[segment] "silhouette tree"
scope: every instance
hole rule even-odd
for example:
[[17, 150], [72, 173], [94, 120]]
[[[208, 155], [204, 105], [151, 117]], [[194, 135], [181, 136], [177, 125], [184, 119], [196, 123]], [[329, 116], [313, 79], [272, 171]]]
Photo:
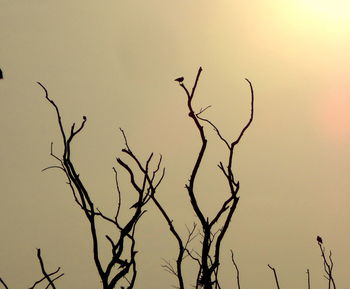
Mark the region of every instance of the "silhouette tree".
[[[117, 169], [113, 168], [115, 176], [116, 187], [118, 196], [118, 202], [115, 215], [113, 218], [106, 215], [99, 210], [95, 204], [91, 195], [81, 179], [76, 167], [71, 159], [71, 145], [73, 140], [84, 128], [87, 120], [87, 116], [83, 116], [83, 120], [77, 129], [74, 122], [68, 134], [64, 131], [61, 115], [58, 107], [54, 101], [49, 97], [47, 89], [42, 84], [38, 82], [45, 92], [45, 97], [55, 110], [58, 124], [63, 142], [63, 157], [58, 157], [53, 151], [53, 145], [51, 142], [51, 155], [58, 163], [58, 165], [49, 166], [43, 170], [57, 168], [64, 172], [68, 180], [68, 184], [72, 192], [74, 199], [78, 206], [83, 212], [90, 225], [90, 232], [92, 239], [92, 249], [94, 262], [102, 283], [103, 289], [112, 289], [122, 282], [129, 289], [134, 287], [137, 274], [136, 259], [136, 240], [135, 233], [136, 227], [145, 212], [144, 207], [149, 201], [164, 177], [164, 170], [158, 179], [158, 175], [161, 161], [160, 157], [155, 169], [151, 170], [151, 165], [153, 154], [150, 155], [145, 164], [138, 161], [128, 145], [125, 133], [121, 130], [125, 143], [126, 148], [122, 150], [128, 156], [135, 160], [142, 175], [141, 180], [137, 180], [136, 176], [128, 164], [118, 157], [117, 160], [118, 164], [130, 175], [130, 182], [137, 196], [137, 205], [133, 205], [129, 210], [129, 215], [127, 221], [122, 224], [120, 220], [120, 214], [122, 205], [121, 196], [122, 193], [119, 185]], [[104, 236], [108, 241], [110, 245], [110, 257], [108, 263], [103, 265], [100, 254], [102, 244], [101, 238], [97, 233], [97, 218], [113, 225], [114, 231], [110, 234]], [[111, 236], [119, 236], [116, 238]]]
[[324, 270], [326, 274], [324, 277], [328, 280], [328, 289], [332, 289], [330, 288], [336, 289], [336, 287], [333, 273], [333, 269], [334, 265], [332, 257], [332, 252], [330, 249], [329, 253], [328, 260], [325, 254], [326, 252], [325, 250], [325, 246], [323, 246], [323, 241], [321, 237], [319, 236], [317, 236], [317, 242], [319, 246], [321, 253], [321, 258], [322, 256]]
[[[201, 144], [198, 155], [193, 166], [189, 181], [185, 187], [186, 187], [192, 209], [198, 219], [200, 226], [199, 233], [196, 234], [196, 224], [194, 224], [192, 229], [188, 229], [188, 234], [186, 238], [181, 237], [164, 207], [157, 199], [154, 194], [151, 195], [154, 202], [167, 222], [170, 231], [178, 243], [178, 255], [174, 266], [169, 260], [165, 263], [164, 268], [171, 273], [175, 275], [178, 281], [178, 288], [184, 289], [185, 285], [182, 268], [184, 259], [187, 255], [197, 263], [198, 269], [195, 288], [202, 288], [207, 289], [220, 288], [218, 273], [220, 265], [221, 249], [221, 245], [227, 231], [240, 198], [238, 194], [240, 187], [240, 183], [235, 177], [233, 171], [233, 163], [235, 148], [240, 142], [244, 134], [251, 124], [253, 120], [254, 110], [254, 92], [251, 82], [246, 78], [250, 88], [251, 100], [251, 104], [250, 117], [247, 123], [240, 132], [237, 138], [231, 141], [224, 137], [220, 131], [214, 123], [208, 119], [202, 117], [202, 113], [210, 107], [210, 105], [196, 113], [192, 105], [198, 83], [202, 70], [200, 66], [192, 89], [190, 92], [183, 82], [183, 77], [175, 79], [186, 94], [188, 114], [193, 122], [201, 140]], [[226, 164], [220, 161], [218, 167], [225, 178], [228, 189], [228, 195], [212, 219], [206, 216], [199, 204], [197, 198], [198, 192], [195, 186], [199, 170], [206, 152], [208, 140], [206, 134], [203, 124], [206, 124], [215, 131], [219, 139], [227, 149], [227, 155]], [[193, 238], [200, 236], [200, 241], [201, 247], [199, 252], [189, 249], [189, 245]]]
[[[328, 289], [332, 289], [330, 288], [336, 289], [335, 281], [334, 278], [333, 269], [334, 265], [332, 257], [332, 253], [330, 250], [328, 258], [328, 260], [325, 253], [326, 251], [324, 245], [323, 239], [319, 236], [318, 237], [317, 235], [316, 240], [319, 246], [321, 252], [321, 256], [323, 261], [323, 266], [325, 273], [324, 277], [328, 280]], [[268, 264], [268, 267], [273, 271], [277, 288], [279, 289], [280, 287], [278, 279], [278, 277], [276, 269]], [[311, 289], [311, 283], [310, 270], [308, 269], [306, 270], [307, 278], [307, 289]]]
[[[71, 159], [71, 144], [75, 136], [82, 131], [87, 120], [85, 116], [79, 127], [75, 129], [75, 123], [71, 126], [70, 133], [66, 133], [63, 128], [60, 111], [54, 101], [49, 98], [47, 89], [39, 82], [45, 93], [45, 97], [55, 109], [64, 147], [64, 152], [61, 158], [55, 155], [51, 146], [51, 154], [60, 164], [44, 169], [60, 168], [66, 175], [76, 203], [83, 211], [90, 224], [90, 228], [93, 244], [93, 254], [95, 265], [100, 276], [104, 289], [114, 289], [118, 281], [126, 278], [131, 267], [131, 279], [128, 283], [128, 289], [133, 288], [136, 276], [135, 245], [135, 229], [137, 224], [144, 212], [143, 207], [151, 199], [167, 222], [170, 231], [177, 241], [178, 245], [178, 254], [175, 268], [169, 261], [162, 266], [177, 277], [179, 289], [184, 289], [185, 285], [182, 272], [183, 260], [187, 255], [197, 263], [198, 269], [195, 287], [207, 289], [220, 288], [218, 273], [220, 265], [220, 259], [221, 245], [239, 201], [238, 193], [240, 188], [240, 183], [235, 177], [233, 171], [233, 163], [235, 148], [240, 142], [244, 134], [253, 121], [254, 109], [254, 92], [251, 82], [246, 78], [250, 88], [251, 100], [250, 118], [239, 134], [237, 138], [231, 141], [225, 138], [213, 122], [201, 116], [210, 106], [195, 112], [192, 105], [202, 68], [200, 67], [197, 74], [191, 93], [183, 83], [184, 77], [175, 79], [183, 89], [187, 97], [188, 114], [194, 123], [200, 137], [201, 143], [200, 149], [196, 159], [186, 188], [192, 208], [200, 224], [199, 232], [195, 223], [192, 228], [188, 228], [187, 238], [182, 238], [175, 227], [167, 212], [157, 199], [155, 193], [165, 174], [165, 169], [160, 169], [162, 157], [158, 161], [155, 169], [151, 170], [150, 165], [153, 158], [152, 152], [144, 165], [130, 148], [125, 133], [121, 129], [125, 142], [125, 148], [121, 151], [129, 156], [136, 164], [136, 168], [143, 178], [139, 185], [136, 180], [136, 171], [118, 157], [117, 162], [127, 171], [130, 177], [130, 182], [138, 195], [138, 201], [129, 208], [134, 211], [127, 225], [121, 226], [118, 220], [121, 204], [120, 197], [121, 193], [118, 183], [117, 172], [114, 168], [119, 199], [116, 215], [114, 219], [106, 216], [96, 207], [88, 191], [82, 182]], [[196, 182], [197, 178], [206, 150], [208, 141], [203, 124], [207, 125], [213, 129], [226, 148], [227, 152], [226, 164], [220, 161], [218, 167], [225, 178], [228, 190], [228, 195], [214, 216], [210, 221], [198, 204]], [[119, 239], [115, 241], [108, 235], [105, 236], [110, 243], [112, 251], [111, 259], [105, 268], [101, 263], [99, 251], [99, 240], [96, 230], [96, 220], [97, 216], [112, 224], [119, 232]], [[199, 252], [189, 248], [190, 241], [199, 236], [201, 247]], [[111, 271], [115, 265], [119, 265], [117, 272]], [[129, 248], [124, 247], [125, 242], [129, 240]], [[155, 177], [161, 172], [160, 178]], [[122, 257], [127, 254], [128, 258]]]
[[[188, 182], [185, 186], [192, 210], [197, 220], [191, 227], [187, 227], [187, 234], [182, 237], [164, 205], [159, 202], [156, 193], [165, 175], [165, 168], [161, 168], [162, 162], [162, 155], [156, 162], [152, 152], [143, 163], [130, 147], [125, 132], [120, 129], [124, 142], [122, 152], [129, 160], [125, 161], [117, 157], [117, 164], [128, 174], [130, 183], [137, 197], [136, 202], [131, 206], [126, 207], [129, 214], [126, 222], [121, 223], [122, 193], [119, 185], [117, 168], [113, 168], [118, 198], [115, 216], [113, 218], [106, 215], [98, 209], [86, 187], [83, 183], [71, 158], [71, 145], [73, 140], [84, 128], [87, 120], [85, 116], [78, 127], [73, 123], [68, 133], [64, 130], [61, 115], [57, 105], [49, 96], [47, 90], [42, 84], [38, 83], [44, 90], [46, 99], [56, 111], [56, 115], [63, 142], [64, 151], [62, 157], [58, 157], [53, 151], [53, 146], [51, 142], [51, 156], [57, 161], [59, 165], [48, 166], [45, 170], [57, 168], [64, 172], [76, 203], [83, 212], [89, 223], [92, 242], [93, 259], [104, 289], [122, 288], [133, 289], [137, 277], [136, 256], [136, 243], [135, 230], [145, 211], [144, 207], [149, 201], [153, 202], [166, 222], [170, 232], [176, 240], [178, 246], [175, 264], [170, 261], [164, 260], [163, 268], [175, 276], [177, 280], [177, 288], [185, 289], [187, 282], [184, 278], [183, 269], [185, 257], [191, 260], [196, 264], [195, 288], [214, 289], [221, 289], [219, 277], [219, 271], [221, 263], [221, 247], [240, 199], [239, 192], [240, 184], [235, 175], [233, 169], [235, 150], [245, 133], [252, 123], [254, 115], [254, 90], [251, 82], [246, 79], [250, 89], [250, 117], [235, 139], [231, 140], [225, 138], [214, 122], [204, 117], [204, 113], [210, 106], [196, 112], [193, 107], [193, 102], [202, 70], [200, 66], [191, 91], [184, 83], [184, 76], [174, 79], [186, 94], [188, 115], [192, 121], [200, 139], [200, 148], [194, 162]], [[199, 191], [197, 185], [198, 175], [203, 163], [203, 159], [207, 152], [208, 139], [207, 132], [208, 127], [214, 130], [217, 137], [226, 149], [226, 160], [218, 163], [218, 169], [224, 177], [228, 193], [226, 197], [211, 218], [205, 212], [198, 202]], [[109, 234], [104, 236], [108, 241], [110, 246], [110, 258], [106, 264], [101, 261], [100, 252], [102, 246], [101, 237], [97, 233], [97, 222], [98, 218], [114, 226], [113, 237]], [[318, 235], [316, 239], [320, 248], [329, 289], [336, 289], [333, 272], [333, 263], [331, 250], [327, 260], [323, 239]], [[63, 274], [54, 279], [49, 278], [60, 270], [47, 274], [41, 261], [42, 271], [45, 277], [37, 282], [47, 279], [51, 287], [55, 289], [53, 282]], [[236, 271], [237, 287], [241, 289], [240, 278], [240, 272], [231, 249], [231, 259]], [[268, 264], [274, 275], [276, 287], [280, 288], [276, 269]], [[308, 288], [311, 289], [310, 272], [307, 268]], [[194, 239], [198, 240], [199, 247], [194, 248], [191, 243]], [[1, 284], [8, 288], [4, 281], [0, 279]]]

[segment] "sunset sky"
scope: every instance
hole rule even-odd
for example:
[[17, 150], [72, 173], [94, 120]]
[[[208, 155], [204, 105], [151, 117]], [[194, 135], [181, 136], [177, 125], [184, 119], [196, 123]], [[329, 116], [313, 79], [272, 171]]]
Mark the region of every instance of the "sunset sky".
[[[36, 248], [41, 248], [48, 272], [60, 266], [65, 274], [56, 284], [59, 289], [77, 288], [92, 289], [101, 288], [96, 270], [93, 263], [88, 223], [73, 199], [64, 175], [58, 170], [40, 171], [56, 162], [50, 155], [51, 140], [57, 155], [62, 153], [62, 144], [54, 110], [45, 99], [43, 91], [36, 82], [43, 83], [60, 108], [65, 128], [87, 116], [86, 127], [73, 144], [72, 158], [83, 181], [100, 209], [112, 215], [116, 205], [113, 166], [120, 170], [121, 186], [127, 190], [128, 177], [116, 163], [116, 156], [122, 157], [123, 140], [118, 127], [124, 128], [133, 151], [144, 161], [151, 152], [162, 154], [167, 173], [158, 193], [159, 199], [172, 217], [177, 228], [185, 237], [186, 227], [196, 221], [185, 188], [201, 142], [186, 109], [186, 96], [174, 79], [183, 75], [185, 85], [191, 89], [199, 66], [203, 68], [194, 102], [195, 110], [212, 105], [205, 115], [216, 123], [226, 137], [233, 140], [249, 118], [249, 87], [243, 78], [248, 78], [253, 84], [256, 97], [254, 121], [236, 151], [234, 163], [236, 177], [240, 182], [240, 201], [224, 243], [221, 275], [223, 288], [235, 288], [234, 268], [230, 262], [229, 249], [233, 250], [240, 268], [242, 289], [275, 289], [273, 275], [267, 264], [274, 266], [278, 271], [281, 288], [307, 288], [306, 269], [310, 270], [313, 289], [327, 288], [316, 235], [322, 236], [327, 249], [332, 249], [337, 288], [348, 288], [350, 261], [350, 26], [350, 2], [345, 0], [266, 0], [262, 1], [206, 0], [190, 0], [104, 1], [0, 0], [0, 66], [5, 77], [0, 82], [0, 127], [2, 134], [0, 145], [1, 192], [0, 197], [0, 275], [11, 288], [28, 288], [42, 276], [36, 256]], [[163, 258], [168, 260], [176, 257], [176, 243], [156, 208], [149, 204], [148, 211], [137, 230], [139, 273], [135, 289], [166, 288], [176, 284], [176, 279], [161, 268]], [[225, 148], [210, 128], [206, 127], [209, 141], [208, 152], [198, 179], [198, 200], [209, 217], [217, 210], [224, 197], [222, 179], [216, 165], [225, 158]], [[187, 262], [186, 281], [192, 285], [195, 263]]]

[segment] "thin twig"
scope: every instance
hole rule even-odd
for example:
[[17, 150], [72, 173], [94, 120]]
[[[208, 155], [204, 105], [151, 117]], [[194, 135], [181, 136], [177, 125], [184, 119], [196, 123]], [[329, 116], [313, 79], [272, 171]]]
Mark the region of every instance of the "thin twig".
[[39, 247], [37, 250], [37, 256], [39, 260], [40, 265], [42, 273], [49, 283], [50, 286], [51, 284], [52, 289], [56, 289], [56, 288], [52, 280], [51, 279], [49, 274], [47, 274], [45, 270], [43, 261], [41, 255], [41, 250]]
[[310, 274], [310, 272], [308, 268], [306, 272], [307, 274], [308, 288], [309, 289], [311, 289], [311, 285]]
[[236, 263], [234, 258], [234, 254], [232, 250], [230, 250], [231, 254], [231, 259], [236, 271], [236, 276], [238, 289], [241, 289], [240, 282], [240, 272], [238, 267]]
[[[52, 283], [61, 277], [64, 276], [64, 273], [63, 273], [59, 275], [53, 279], [52, 278]], [[46, 289], [52, 284], [48, 284], [45, 288]]]
[[277, 288], [280, 289], [280, 286], [279, 285], [277, 273], [274, 267], [273, 267], [268, 264], [268, 267], [273, 271], [276, 284]]

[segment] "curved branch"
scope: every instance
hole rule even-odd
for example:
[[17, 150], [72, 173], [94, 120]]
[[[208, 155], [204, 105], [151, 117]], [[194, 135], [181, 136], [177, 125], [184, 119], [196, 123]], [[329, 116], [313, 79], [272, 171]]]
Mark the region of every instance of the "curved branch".
[[[43, 261], [41, 257], [41, 249], [39, 249], [41, 248], [37, 249], [37, 256], [40, 264], [41, 270], [43, 274], [45, 279], [47, 279], [47, 280], [53, 289], [57, 289], [56, 288], [54, 284], [52, 279], [51, 281], [50, 275], [54, 274], [55, 273], [49, 274], [47, 274], [45, 270]], [[58, 268], [56, 272], [59, 272], [57, 271], [61, 268]]]
[[245, 78], [245, 79], [248, 83], [250, 88], [251, 98], [251, 107], [250, 116], [249, 120], [242, 130], [240, 134], [236, 140], [232, 143], [232, 146], [234, 146], [239, 143], [245, 132], [249, 127], [251, 124], [253, 120], [254, 114], [254, 90], [252, 84], [249, 79]]

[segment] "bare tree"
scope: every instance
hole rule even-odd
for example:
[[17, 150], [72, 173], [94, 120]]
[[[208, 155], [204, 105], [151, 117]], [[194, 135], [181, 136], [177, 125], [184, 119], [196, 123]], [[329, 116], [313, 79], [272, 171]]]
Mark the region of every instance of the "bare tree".
[[[54, 283], [55, 281], [64, 275], [64, 273], [62, 273], [58, 275], [56, 275], [60, 270], [61, 269], [60, 267], [51, 273], [47, 273], [44, 264], [44, 262], [41, 255], [41, 250], [39, 247], [37, 250], [37, 256], [40, 266], [42, 273], [44, 277], [43, 277], [34, 283], [29, 289], [33, 289], [38, 285], [44, 281], [46, 280], [48, 283], [46, 287], [44, 288], [46, 289], [50, 287], [53, 289], [56, 289], [56, 287]], [[5, 282], [2, 278], [0, 278], [0, 282], [4, 287], [5, 289], [9, 289], [8, 285]]]
[[323, 245], [323, 241], [321, 237], [319, 236], [317, 236], [317, 242], [319, 246], [321, 252], [321, 256], [323, 260], [323, 265], [326, 275], [323, 276], [328, 280], [328, 289], [329, 289], [332, 287], [334, 289], [336, 289], [335, 280], [334, 281], [333, 270], [334, 264], [332, 258], [332, 253], [330, 249], [329, 253], [328, 260], [325, 254], [325, 246]]
[[[107, 216], [98, 209], [86, 187], [83, 183], [77, 170], [71, 159], [71, 146], [73, 139], [84, 129], [87, 119], [84, 115], [83, 120], [78, 127], [73, 123], [68, 134], [64, 129], [60, 112], [58, 107], [54, 101], [49, 97], [47, 89], [39, 81], [38, 83], [44, 90], [46, 100], [52, 105], [56, 112], [56, 115], [63, 142], [63, 157], [58, 157], [53, 151], [53, 145], [51, 142], [51, 155], [58, 163], [58, 165], [49, 166], [43, 170], [57, 168], [64, 172], [68, 180], [68, 184], [72, 192], [75, 202], [83, 212], [90, 225], [90, 231], [92, 239], [92, 249], [94, 262], [102, 283], [103, 289], [112, 289], [122, 282], [126, 283], [126, 288], [130, 289], [134, 287], [137, 274], [136, 259], [135, 259], [137, 252], [135, 248], [136, 244], [135, 230], [138, 223], [145, 212], [144, 207], [149, 201], [164, 177], [164, 169], [159, 179], [157, 175], [160, 170], [161, 157], [154, 170], [150, 168], [153, 154], [150, 155], [145, 164], [142, 164], [135, 156], [128, 145], [124, 130], [121, 131], [125, 141], [126, 148], [121, 150], [135, 161], [141, 173], [141, 180], [138, 180], [135, 174], [128, 164], [118, 157], [117, 160], [118, 164], [130, 175], [130, 182], [137, 196], [137, 201], [133, 206], [129, 208], [129, 215], [127, 221], [122, 224], [120, 220], [120, 215], [122, 204], [121, 191], [118, 180], [118, 175], [117, 170], [113, 168], [115, 176], [116, 187], [118, 198], [118, 202], [114, 218]], [[101, 247], [101, 238], [97, 232], [96, 218], [100, 218], [106, 222], [113, 225], [114, 231], [110, 234], [103, 236], [109, 241], [111, 254], [108, 262], [103, 266], [100, 255]]]
[[[215, 124], [208, 119], [202, 117], [202, 113], [210, 107], [210, 105], [196, 113], [193, 107], [193, 101], [198, 83], [202, 70], [200, 66], [191, 92], [184, 83], [184, 77], [180, 77], [175, 79], [186, 94], [188, 114], [192, 120], [199, 135], [201, 141], [201, 145], [190, 176], [189, 181], [185, 186], [189, 197], [192, 208], [199, 222], [200, 226], [199, 234], [201, 247], [199, 252], [188, 248], [189, 243], [194, 234], [194, 229], [188, 232], [188, 237], [184, 240], [180, 235], [174, 226], [172, 220], [164, 208], [152, 194], [152, 197], [154, 202], [167, 222], [171, 232], [177, 241], [178, 245], [178, 255], [176, 261], [176, 266], [172, 266], [169, 261], [164, 267], [176, 276], [178, 281], [178, 288], [183, 289], [185, 288], [182, 269], [182, 264], [185, 256], [189, 256], [198, 264], [198, 273], [195, 288], [214, 289], [220, 289], [218, 274], [220, 263], [221, 244], [228, 229], [240, 198], [238, 194], [240, 187], [240, 183], [235, 177], [233, 171], [233, 163], [235, 148], [240, 142], [244, 134], [251, 124], [253, 120], [254, 110], [254, 92], [251, 82], [246, 78], [250, 88], [251, 98], [251, 106], [250, 117], [247, 123], [240, 132], [237, 138], [233, 140], [225, 138]], [[228, 191], [228, 195], [212, 219], [209, 219], [200, 207], [197, 198], [198, 192], [195, 186], [199, 170], [206, 152], [208, 142], [206, 133], [203, 124], [206, 124], [216, 132], [217, 136], [226, 148], [227, 152], [226, 164], [220, 161], [218, 167], [226, 180]]]

